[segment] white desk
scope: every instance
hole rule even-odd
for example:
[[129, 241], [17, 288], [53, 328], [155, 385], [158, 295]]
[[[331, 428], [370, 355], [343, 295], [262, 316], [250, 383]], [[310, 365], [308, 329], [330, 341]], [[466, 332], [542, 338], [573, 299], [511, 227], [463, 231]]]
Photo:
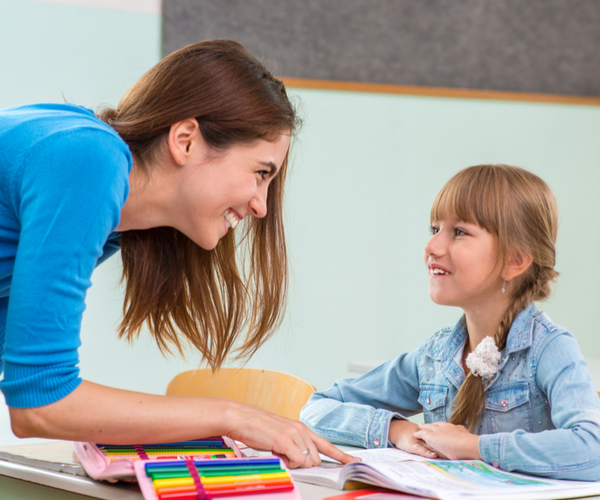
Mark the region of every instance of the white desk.
[[[115, 500], [144, 500], [137, 484], [127, 484], [123, 483], [111, 484], [94, 480], [90, 478], [65, 473], [46, 470], [31, 466], [18, 464], [0, 460], [0, 499], [5, 500], [37, 499], [52, 500], [77, 500], [92, 499]], [[342, 493], [339, 490], [296, 482], [303, 500], [316, 500]], [[54, 456], [60, 458], [60, 462], [73, 463], [71, 443], [56, 442]], [[0, 451], [8, 451], [14, 454], [18, 454], [18, 446], [0, 448]], [[52, 443], [44, 443], [46, 448], [53, 447]]]
[[[114, 484], [92, 480], [88, 477], [50, 471], [0, 460], [0, 500], [40, 499], [47, 500], [89, 500], [93, 499], [114, 500], [144, 500], [137, 484], [120, 483]], [[342, 494], [339, 490], [296, 482], [303, 500], [319, 500], [327, 497]], [[58, 453], [64, 455], [59, 462], [73, 464], [71, 443], [56, 442]], [[0, 447], [0, 451], [9, 451], [15, 455], [18, 447]], [[600, 496], [587, 497], [588, 500], [600, 500]], [[52, 443], [44, 443], [46, 449], [51, 449]], [[46, 460], [49, 455], [44, 449], [42, 454]], [[32, 445], [24, 445], [23, 449], [31, 448]], [[351, 447], [341, 447], [350, 452]], [[25, 454], [31, 457], [30, 449]]]

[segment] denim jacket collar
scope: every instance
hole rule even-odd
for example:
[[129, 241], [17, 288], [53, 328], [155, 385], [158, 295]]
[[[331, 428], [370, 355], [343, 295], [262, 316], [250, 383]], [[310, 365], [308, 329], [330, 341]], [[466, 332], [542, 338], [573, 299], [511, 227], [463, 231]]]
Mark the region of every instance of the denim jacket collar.
[[[463, 350], [468, 337], [463, 316], [454, 327], [448, 341], [444, 343], [438, 343], [426, 354], [434, 359], [443, 360], [442, 367], [442, 372], [452, 383], [456, 388], [460, 388], [465, 378], [465, 374], [461, 362]], [[506, 345], [501, 354], [502, 355], [498, 371], [494, 377], [487, 383], [485, 389], [489, 389], [497, 379], [502, 369], [508, 360], [511, 353], [530, 347], [532, 342], [533, 319], [541, 313], [532, 302], [523, 310], [519, 314], [511, 326], [508, 336]]]
[[533, 303], [531, 303], [522, 311], [521, 311], [513, 323], [509, 332], [505, 349], [506, 354], [518, 351], [530, 347], [532, 343], [532, 331], [534, 318], [540, 314], [539, 311]]

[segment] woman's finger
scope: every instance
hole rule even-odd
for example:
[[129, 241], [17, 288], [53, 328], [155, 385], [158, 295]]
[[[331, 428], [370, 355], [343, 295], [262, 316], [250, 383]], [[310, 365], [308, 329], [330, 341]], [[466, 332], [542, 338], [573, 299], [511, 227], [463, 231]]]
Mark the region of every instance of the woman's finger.
[[284, 455], [287, 459], [286, 465], [290, 468], [299, 468], [304, 466], [307, 461], [308, 456], [303, 453], [303, 445], [299, 445], [295, 444], [291, 444], [285, 448], [285, 452], [281, 454], [282, 458]]
[[285, 464], [288, 468], [292, 468], [289, 464], [289, 460], [287, 457], [287, 456], [280, 454], [276, 452], [271, 452], [273, 456], [280, 458]]
[[313, 439], [309, 439], [307, 448], [303, 451], [307, 456], [307, 460], [304, 466], [307, 467], [317, 466], [321, 464], [321, 459], [317, 448], [315, 443], [314, 443]]
[[361, 459], [357, 458], [345, 453], [323, 438], [313, 433], [314, 438], [313, 439], [315, 443], [317, 450], [321, 453], [343, 464], [361, 461]]

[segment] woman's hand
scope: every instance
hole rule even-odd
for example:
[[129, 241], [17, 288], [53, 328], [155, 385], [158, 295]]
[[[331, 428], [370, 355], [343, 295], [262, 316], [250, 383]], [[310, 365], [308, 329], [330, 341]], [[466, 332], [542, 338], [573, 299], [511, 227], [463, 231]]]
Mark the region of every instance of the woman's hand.
[[306, 468], [319, 465], [321, 461], [319, 452], [344, 464], [360, 460], [343, 452], [327, 441], [310, 430], [304, 423], [279, 416], [257, 407], [240, 403], [237, 408], [232, 408], [232, 424], [231, 429], [226, 435], [245, 444], [254, 449], [270, 451], [284, 461], [288, 467], [293, 468], [301, 467]]
[[32, 408], [10, 408], [11, 423], [14, 433], [20, 437], [39, 437], [55, 439], [123, 444], [175, 441], [225, 435], [240, 441], [253, 448], [270, 451], [282, 458], [290, 468], [320, 465], [319, 452], [343, 463], [357, 461], [311, 431], [301, 422], [284, 418], [257, 407], [219, 398], [210, 398], [190, 396], [161, 396], [120, 390], [84, 381], [72, 393], [57, 402], [44, 406]]
[[414, 433], [415, 438], [423, 441], [429, 447], [437, 452], [440, 456], [444, 456], [451, 460], [470, 459], [481, 459], [478, 448], [479, 436], [470, 433], [464, 426], [451, 424], [444, 422], [437, 422], [430, 424], [418, 424], [418, 431]]
[[418, 429], [418, 425], [407, 420], [394, 419], [390, 422], [389, 433], [389, 440], [395, 447], [404, 451], [422, 456], [428, 458], [436, 458], [439, 456], [421, 440], [415, 437], [415, 433]]

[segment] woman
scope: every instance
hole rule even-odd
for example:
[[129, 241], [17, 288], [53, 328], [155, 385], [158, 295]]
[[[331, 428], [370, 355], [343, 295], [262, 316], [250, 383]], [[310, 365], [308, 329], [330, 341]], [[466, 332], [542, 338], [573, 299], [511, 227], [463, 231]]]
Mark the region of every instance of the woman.
[[[4, 379], [0, 385], [9, 406], [13, 432], [20, 437], [40, 437], [121, 444], [178, 440], [225, 434], [252, 447], [274, 451], [292, 467], [317, 465], [320, 452], [345, 462], [351, 459], [302, 425], [254, 407], [220, 399], [171, 397], [142, 394], [97, 385], [79, 378], [77, 350], [85, 296], [94, 267], [121, 247], [126, 287], [121, 337], [135, 339], [145, 323], [163, 351], [182, 351], [188, 343], [198, 349], [212, 368], [218, 368], [233, 350], [241, 329], [249, 332], [237, 348], [238, 358], [251, 356], [280, 323], [287, 283], [287, 263], [281, 208], [289, 145], [298, 120], [281, 83], [234, 41], [205, 41], [174, 52], [151, 69], [127, 92], [116, 109], [106, 109], [97, 117], [90, 111], [74, 105], [34, 105], [0, 110], [0, 350]], [[245, 261], [236, 262], [236, 248], [245, 247]]]

